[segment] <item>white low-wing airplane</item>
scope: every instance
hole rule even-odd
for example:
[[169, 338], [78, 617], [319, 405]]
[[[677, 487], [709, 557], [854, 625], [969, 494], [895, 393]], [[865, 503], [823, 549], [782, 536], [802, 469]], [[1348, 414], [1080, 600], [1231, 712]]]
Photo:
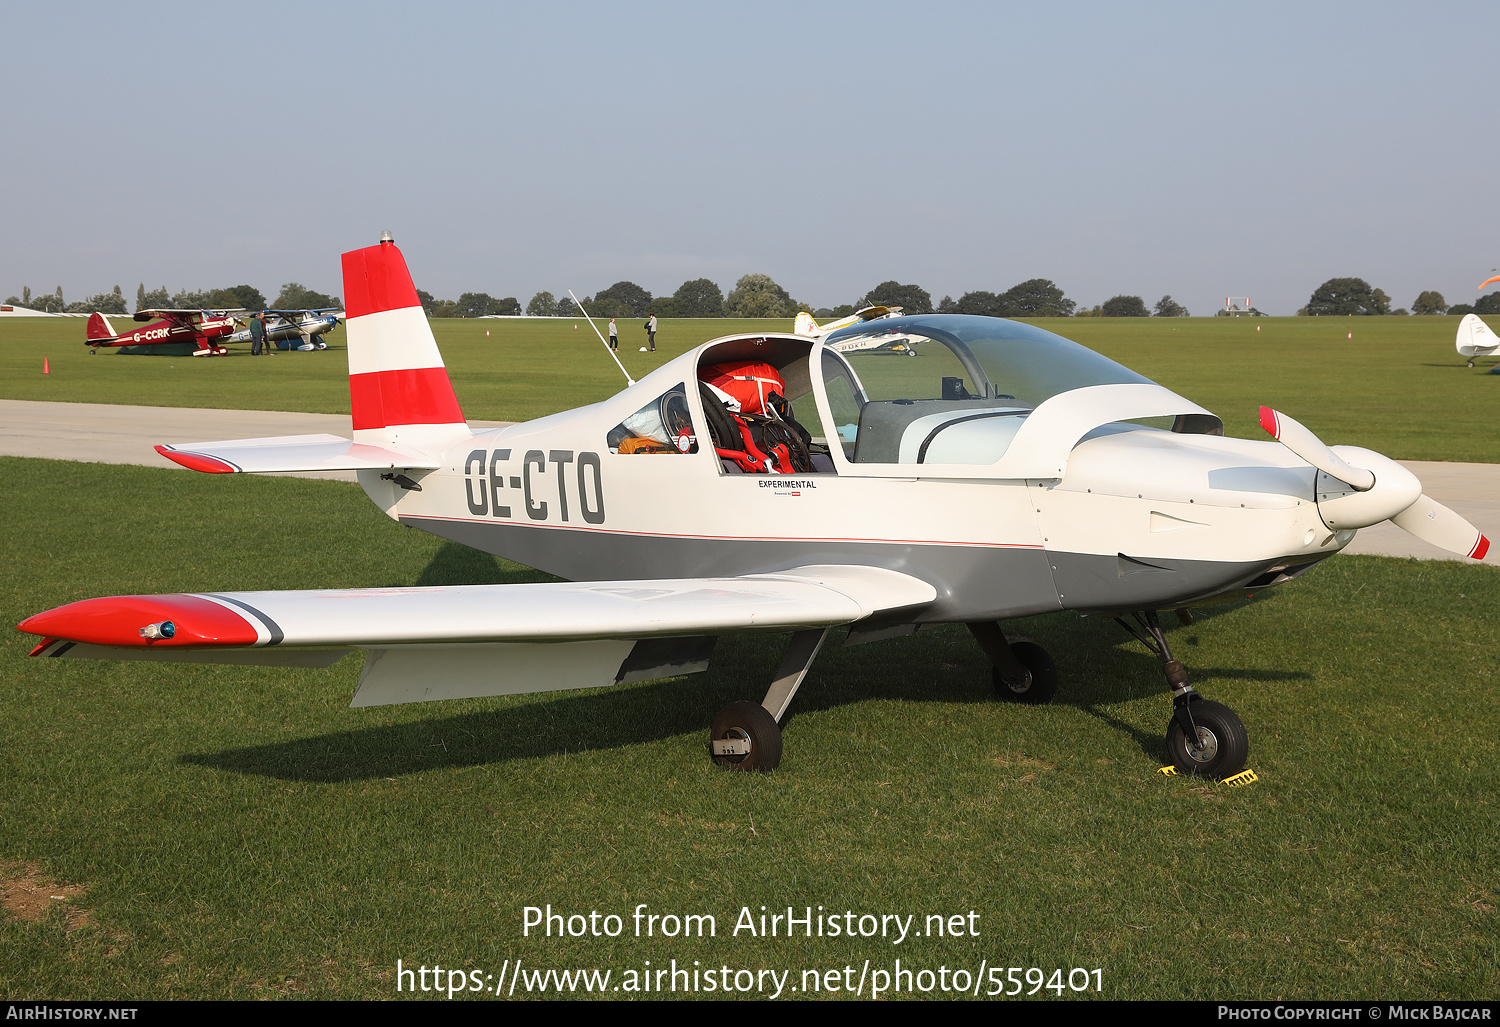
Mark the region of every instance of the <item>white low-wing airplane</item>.
[[[1058, 686], [1054, 662], [1033, 642], [1007, 643], [1000, 621], [1062, 610], [1113, 616], [1160, 657], [1174, 706], [1167, 737], [1169, 756], [1182, 771], [1223, 778], [1245, 766], [1246, 729], [1229, 708], [1200, 698], [1168, 647], [1157, 612], [1239, 597], [1294, 578], [1347, 545], [1359, 528], [1389, 519], [1433, 544], [1480, 559], [1489, 542], [1464, 519], [1424, 496], [1417, 478], [1393, 461], [1363, 448], [1327, 447], [1298, 422], [1263, 407], [1262, 423], [1278, 442], [1223, 438], [1219, 417], [1114, 362], [1047, 331], [1006, 319], [930, 314], [852, 324], [825, 339], [774, 333], [729, 336], [697, 346], [604, 402], [499, 429], [473, 432], [465, 422], [401, 253], [387, 235], [379, 245], [343, 255], [354, 441], [323, 435], [157, 447], [175, 462], [210, 473], [355, 469], [368, 496], [395, 521], [571, 579], [569, 583], [127, 596], [80, 601], [30, 617], [19, 628], [45, 637], [33, 655], [325, 667], [355, 648], [366, 653], [355, 706], [606, 685], [705, 670], [717, 635], [731, 631], [792, 631], [791, 641], [763, 701], [730, 703], [712, 722], [709, 753], [720, 765], [769, 770], [782, 758], [780, 719], [831, 629], [847, 625], [849, 643], [908, 633], [926, 624], [965, 623], [991, 660], [998, 694], [1022, 702], [1048, 702]], [[922, 342], [923, 360], [900, 360], [839, 344], [896, 330]]]
[[1493, 356], [1500, 350], [1500, 339], [1478, 315], [1471, 313], [1463, 316], [1458, 328], [1456, 338], [1456, 348], [1458, 353], [1467, 359], [1467, 366], [1473, 367], [1475, 356]]

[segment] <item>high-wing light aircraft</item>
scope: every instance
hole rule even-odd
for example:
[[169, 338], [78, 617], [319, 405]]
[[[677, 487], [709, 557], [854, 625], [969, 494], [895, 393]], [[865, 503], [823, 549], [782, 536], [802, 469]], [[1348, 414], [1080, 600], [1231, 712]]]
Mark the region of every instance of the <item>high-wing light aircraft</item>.
[[[300, 340], [297, 345], [286, 347], [306, 351], [327, 349], [327, 345], [318, 337], [338, 326], [339, 318], [335, 308], [321, 308], [310, 310], [263, 310], [266, 321], [265, 339], [269, 345], [285, 341], [290, 343]], [[251, 343], [252, 336], [249, 328], [243, 328], [223, 340], [224, 344]]]
[[1467, 366], [1473, 367], [1475, 356], [1493, 356], [1500, 350], [1500, 339], [1478, 315], [1471, 313], [1463, 316], [1457, 331], [1456, 346], [1458, 354], [1467, 358]]
[[[851, 315], [820, 326], [808, 312], [799, 312], [794, 323], [794, 334], [816, 339], [825, 338], [841, 329], [875, 320], [898, 317], [903, 307], [878, 305], [862, 309]], [[882, 334], [861, 334], [856, 337], [832, 343], [837, 352], [875, 351], [916, 356], [914, 341], [898, 331], [892, 330]]]
[[222, 355], [228, 352], [223, 344], [235, 328], [237, 310], [149, 309], [136, 312], [132, 319], [151, 323], [122, 335], [117, 332], [103, 314], [96, 312], [91, 315], [86, 324], [86, 344], [96, 352], [100, 348], [119, 348], [122, 353], [207, 356]]
[[[1263, 407], [1262, 424], [1277, 442], [1224, 438], [1219, 417], [1112, 361], [1036, 326], [983, 316], [923, 315], [852, 324], [824, 339], [777, 333], [736, 334], [697, 346], [603, 402], [500, 429], [473, 432], [465, 422], [403, 257], [387, 234], [379, 245], [343, 254], [354, 441], [321, 435], [157, 447], [166, 456], [193, 469], [219, 473], [355, 469], [366, 494], [395, 521], [571, 579], [567, 583], [123, 596], [79, 601], [28, 618], [19, 628], [44, 637], [32, 655], [325, 667], [356, 648], [366, 655], [354, 706], [599, 686], [704, 670], [721, 632], [791, 631], [791, 640], [763, 700], [732, 702], [712, 720], [710, 757], [729, 768], [770, 770], [783, 755], [779, 721], [832, 628], [846, 626], [852, 644], [942, 623], [965, 623], [993, 664], [993, 684], [1004, 699], [1046, 703], [1059, 685], [1053, 660], [1035, 643], [1007, 641], [1003, 620], [1065, 610], [1114, 617], [1159, 657], [1173, 705], [1166, 736], [1170, 759], [1185, 772], [1224, 778], [1246, 762], [1247, 732], [1231, 709], [1200, 697], [1170, 649], [1157, 613], [1244, 596], [1295, 578], [1348, 544], [1358, 528], [1388, 520], [1439, 546], [1480, 559], [1489, 542], [1463, 518], [1426, 497], [1411, 472], [1369, 449], [1327, 446], [1295, 420]], [[904, 361], [834, 345], [895, 330], [921, 341], [922, 359]]]

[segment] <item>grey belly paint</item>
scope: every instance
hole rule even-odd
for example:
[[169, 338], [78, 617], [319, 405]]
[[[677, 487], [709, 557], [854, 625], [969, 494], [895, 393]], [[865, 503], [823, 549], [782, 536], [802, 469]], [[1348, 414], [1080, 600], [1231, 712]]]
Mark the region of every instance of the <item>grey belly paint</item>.
[[1244, 586], [1273, 568], [1290, 562], [1285, 559], [1248, 562], [1132, 558], [1122, 554], [1113, 557], [1057, 552], [1050, 554], [1053, 577], [1064, 607], [1082, 611], [1112, 611], [1172, 608]]
[[1166, 608], [1243, 585], [1276, 565], [1277, 561], [1237, 562], [1151, 559], [973, 546], [946, 546], [906, 543], [731, 539], [725, 540], [649, 536], [403, 516], [401, 522], [481, 551], [504, 557], [570, 580], [735, 576], [782, 571], [813, 564], [851, 564], [889, 568], [929, 581], [939, 590], [936, 602], [907, 619], [915, 623], [989, 621], [1069, 610]]
[[937, 602], [913, 615], [913, 622], [960, 622], [1056, 612], [1062, 608], [1052, 584], [1046, 555], [1042, 550], [898, 543], [662, 537], [403, 516], [400, 522], [485, 552], [506, 558], [570, 580], [641, 579], [676, 577], [718, 577], [777, 572], [814, 564], [848, 564], [889, 568], [931, 582], [938, 590]]

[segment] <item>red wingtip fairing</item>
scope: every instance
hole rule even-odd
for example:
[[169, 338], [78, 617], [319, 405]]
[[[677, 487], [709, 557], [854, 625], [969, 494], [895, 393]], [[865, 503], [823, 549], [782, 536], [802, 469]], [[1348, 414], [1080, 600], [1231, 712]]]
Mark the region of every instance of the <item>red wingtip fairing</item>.
[[185, 452], [174, 451], [162, 445], [154, 446], [157, 452], [164, 457], [187, 468], [207, 473], [235, 473], [238, 469], [224, 461], [211, 457]]
[[[80, 601], [34, 615], [18, 625], [18, 630], [47, 637], [97, 645], [139, 647], [250, 646], [258, 641], [257, 629], [242, 616], [220, 604], [194, 595], [169, 594], [107, 597]], [[175, 631], [172, 638], [147, 639], [140, 634], [142, 628], [172, 620]]]

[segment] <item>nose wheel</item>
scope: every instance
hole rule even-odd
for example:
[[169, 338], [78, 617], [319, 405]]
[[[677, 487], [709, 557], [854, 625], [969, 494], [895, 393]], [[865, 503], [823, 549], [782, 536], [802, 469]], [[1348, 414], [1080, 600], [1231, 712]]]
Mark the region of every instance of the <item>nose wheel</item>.
[[[1167, 730], [1167, 756], [1180, 773], [1220, 780], [1235, 775], [1244, 769], [1248, 756], [1248, 739], [1245, 727], [1231, 709], [1219, 703], [1205, 700], [1191, 687], [1186, 670], [1172, 655], [1155, 610], [1132, 614], [1133, 624], [1122, 617], [1115, 620], [1162, 660], [1162, 668], [1173, 697], [1173, 714]], [[1191, 621], [1185, 611], [1178, 611], [1186, 624]]]
[[1169, 723], [1167, 733], [1168, 757], [1180, 772], [1219, 780], [1234, 775], [1244, 768], [1248, 755], [1248, 737], [1242, 721], [1227, 707], [1215, 702], [1200, 700], [1191, 704], [1191, 721], [1196, 738], [1190, 738], [1176, 716]]

